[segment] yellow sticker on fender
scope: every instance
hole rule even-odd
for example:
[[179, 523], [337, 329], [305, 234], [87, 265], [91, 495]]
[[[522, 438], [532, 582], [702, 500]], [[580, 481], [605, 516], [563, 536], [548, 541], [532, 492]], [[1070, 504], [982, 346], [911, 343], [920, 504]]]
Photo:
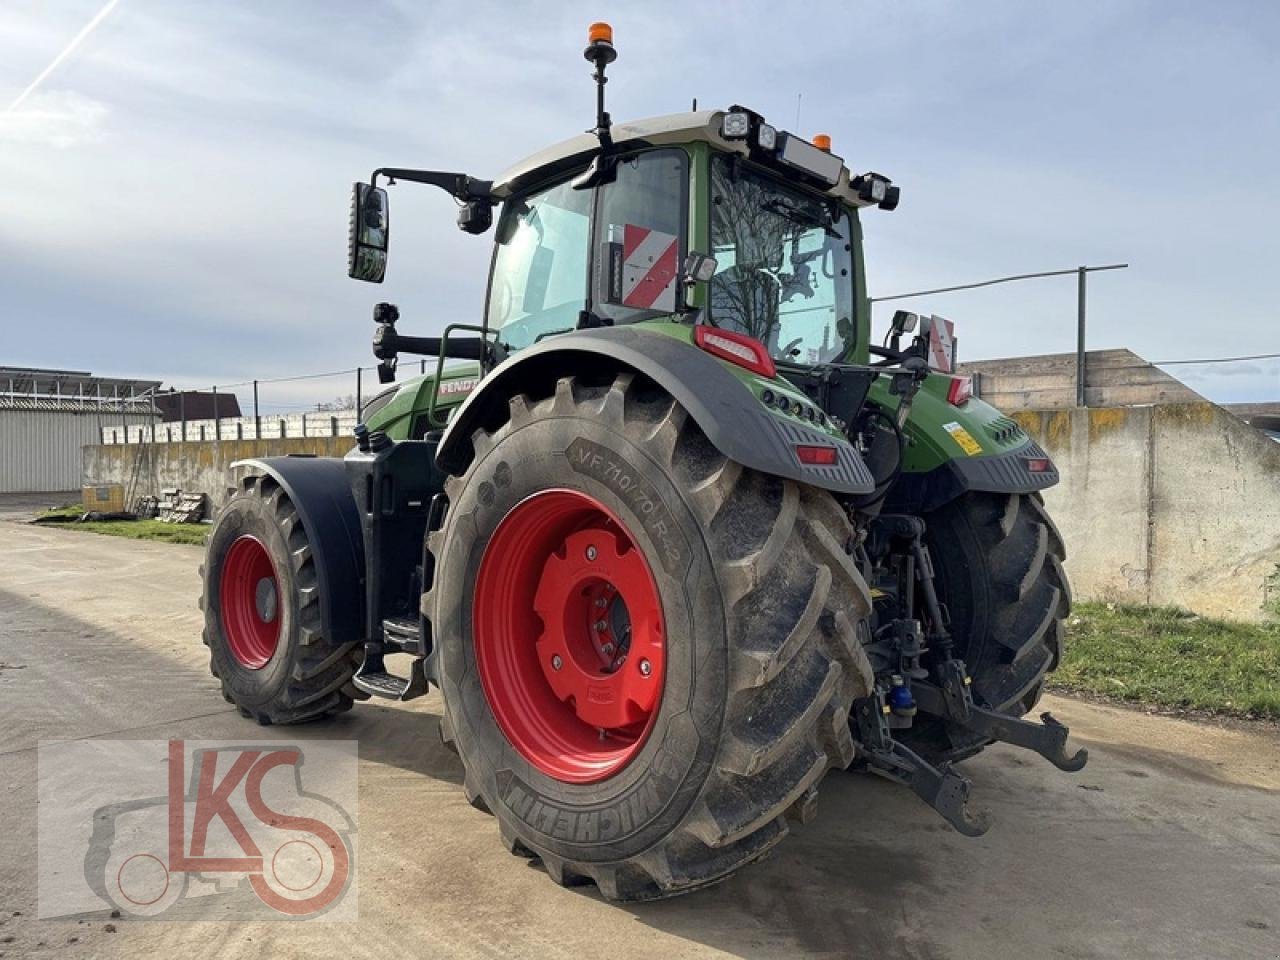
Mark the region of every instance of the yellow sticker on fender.
[[957, 422], [951, 422], [943, 425], [944, 430], [946, 430], [969, 457], [982, 453], [982, 447], [964, 427]]

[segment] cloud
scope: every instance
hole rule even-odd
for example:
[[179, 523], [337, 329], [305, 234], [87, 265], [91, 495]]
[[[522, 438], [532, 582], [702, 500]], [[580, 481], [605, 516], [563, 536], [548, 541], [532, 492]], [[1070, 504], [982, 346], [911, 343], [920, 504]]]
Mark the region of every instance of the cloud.
[[[453, 227], [453, 203], [440, 192], [405, 184], [393, 190], [395, 240], [387, 284], [372, 288], [345, 279], [343, 246], [349, 183], [381, 164], [453, 169], [489, 178], [522, 156], [591, 125], [594, 93], [581, 41], [599, 5], [370, 2], [356, 15], [338, 4], [131, 2], [120, 5], [0, 128], [0, 319], [8, 362], [76, 366], [203, 384], [368, 364], [368, 311], [375, 299], [399, 302], [406, 332], [426, 334], [481, 317], [491, 237], [466, 237]], [[1280, 86], [1280, 63], [1262, 48], [1280, 23], [1269, 13], [1118, 2], [1089, 12], [995, 1], [968, 7], [813, 3], [800, 16], [761, 1], [724, 9], [655, 2], [612, 10], [620, 58], [610, 70], [609, 106], [617, 120], [687, 109], [693, 95], [705, 107], [747, 103], [789, 128], [802, 93], [801, 133], [828, 132], [853, 168], [882, 170], [904, 186], [900, 210], [864, 217], [872, 295], [1085, 263], [1131, 260], [1131, 270], [1090, 278], [1090, 348], [1125, 346], [1157, 359], [1275, 351], [1275, 304], [1280, 302], [1280, 170], [1280, 117], [1269, 93]], [[956, 319], [964, 358], [1070, 350], [1076, 325], [1073, 277], [876, 307], [878, 330], [896, 305], [929, 309]], [[0, 7], [0, 30], [9, 48], [0, 60], [0, 97], [16, 96], [101, 6], [101, 0], [17, 1]], [[1211, 381], [1280, 396], [1273, 370], [1255, 376], [1206, 374]]]
[[0, 113], [0, 143], [48, 146], [61, 150], [100, 142], [104, 139], [110, 110], [106, 103], [73, 91], [32, 92], [19, 110]]

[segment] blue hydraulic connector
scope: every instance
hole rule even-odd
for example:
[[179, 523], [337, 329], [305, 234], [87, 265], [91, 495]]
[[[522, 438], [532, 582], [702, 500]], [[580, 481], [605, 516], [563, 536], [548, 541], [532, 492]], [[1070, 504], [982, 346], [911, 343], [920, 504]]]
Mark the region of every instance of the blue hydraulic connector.
[[891, 678], [891, 687], [888, 694], [887, 702], [894, 715], [901, 717], [913, 717], [917, 712], [917, 705], [910, 690], [901, 677], [896, 675]]

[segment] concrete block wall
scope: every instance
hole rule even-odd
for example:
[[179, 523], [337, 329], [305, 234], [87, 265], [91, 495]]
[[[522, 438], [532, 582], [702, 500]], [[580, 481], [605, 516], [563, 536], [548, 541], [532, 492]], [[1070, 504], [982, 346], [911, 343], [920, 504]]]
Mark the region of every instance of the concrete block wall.
[[[351, 437], [358, 418], [354, 411], [337, 411], [261, 416], [261, 434], [253, 416], [233, 418], [190, 420], [186, 421], [186, 441], [241, 440], [294, 438]], [[182, 442], [182, 422], [155, 422], [153, 435], [152, 425], [130, 427], [126, 430], [121, 424], [107, 424], [100, 428], [100, 443], [105, 444]]]
[[[1009, 358], [961, 363], [958, 372], [975, 376], [975, 393], [1004, 411], [1068, 409], [1076, 406], [1076, 355], [1072, 353]], [[1150, 404], [1195, 403], [1207, 401], [1178, 380], [1126, 349], [1087, 351], [1085, 357], [1086, 405], [1092, 408]]]
[[[1051, 454], [1060, 468], [1063, 482], [1045, 493], [1046, 503], [1062, 531], [1068, 548], [1067, 569], [1078, 598], [1179, 606], [1208, 616], [1260, 620], [1280, 588], [1280, 445], [1212, 403], [1025, 411], [1011, 413]], [[88, 446], [83, 449], [83, 484], [119, 483], [136, 496], [172, 487], [209, 494], [216, 509], [225, 501], [231, 462], [242, 459], [296, 453], [342, 457], [353, 443], [346, 435], [329, 437]]]
[[1280, 583], [1280, 445], [1212, 403], [1206, 402], [1130, 407], [1013, 412], [1012, 416], [1045, 447], [1060, 468], [1063, 482], [1044, 493], [1046, 504], [1062, 531], [1068, 550], [1067, 571], [1078, 598], [1176, 606], [1209, 616], [1248, 620], [1267, 620]]
[[225, 502], [227, 485], [232, 482], [231, 463], [242, 459], [293, 454], [342, 457], [355, 445], [349, 434], [336, 437], [320, 437], [250, 440], [232, 440], [179, 443], [110, 444], [85, 446], [82, 451], [82, 485], [121, 484], [132, 498], [148, 494], [157, 495], [162, 489], [177, 488], [187, 492], [201, 492], [208, 495], [215, 510]]

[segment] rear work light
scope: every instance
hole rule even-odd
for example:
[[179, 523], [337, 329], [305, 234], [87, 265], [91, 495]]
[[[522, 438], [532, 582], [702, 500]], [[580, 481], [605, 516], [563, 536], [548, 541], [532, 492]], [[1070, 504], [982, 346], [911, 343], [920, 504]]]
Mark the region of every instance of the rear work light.
[[973, 394], [971, 377], [952, 377], [947, 394], [947, 400], [949, 404], [959, 407], [971, 398]]
[[1044, 473], [1051, 472], [1053, 468], [1051, 460], [1046, 457], [1040, 457], [1036, 458], [1026, 458], [1025, 461], [1028, 471], [1034, 473]]
[[760, 341], [740, 333], [701, 325], [694, 327], [694, 339], [697, 346], [714, 355], [770, 379], [776, 376], [776, 367], [766, 348]]
[[795, 445], [796, 456], [802, 464], [824, 466], [832, 466], [838, 463], [838, 452], [836, 447], [824, 445]]

